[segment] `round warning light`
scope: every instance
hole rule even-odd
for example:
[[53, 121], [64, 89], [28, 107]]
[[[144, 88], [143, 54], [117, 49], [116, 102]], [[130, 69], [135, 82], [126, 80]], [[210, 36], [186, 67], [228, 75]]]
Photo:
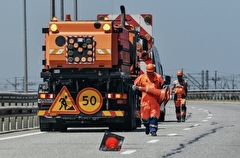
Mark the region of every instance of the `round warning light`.
[[69, 63], [73, 63], [74, 60], [73, 57], [69, 57], [68, 60]]
[[83, 43], [82, 48], [85, 48], [83, 49], [87, 48], [87, 44], [85, 43]]
[[88, 62], [92, 62], [93, 60], [93, 58], [92, 57], [88, 57], [87, 60]]
[[147, 15], [147, 16], [144, 17], [144, 21], [149, 24], [151, 21], [151, 17]]
[[69, 39], [69, 43], [72, 44], [74, 43], [74, 39], [70, 38], [72, 39]]
[[88, 50], [87, 54], [88, 56], [92, 56], [93, 52], [90, 50]]
[[109, 24], [104, 24], [103, 28], [105, 31], [109, 31], [111, 27], [110, 26]]
[[100, 16], [99, 15], [98, 20], [103, 21], [104, 20], [104, 16]]
[[92, 44], [88, 44], [87, 48], [90, 49], [94, 48], [93, 47], [93, 45]]
[[58, 29], [57, 25], [56, 24], [52, 24], [50, 27], [50, 29], [52, 32], [56, 32]]
[[92, 42], [91, 38], [87, 38], [86, 41], [87, 44], [93, 43]]
[[73, 45], [72, 44], [68, 44], [68, 49], [73, 49]]
[[74, 43], [73, 47], [74, 45], [74, 49], [75, 47], [77, 49], [79, 45], [77, 44], [79, 43]]
[[82, 62], [86, 62], [86, 57], [82, 57], [81, 60]]
[[76, 57], [74, 58], [75, 62], [79, 62], [80, 60], [80, 58], [78, 57]]
[[82, 53], [83, 52], [83, 48], [81, 47], [79, 47], [78, 50], [79, 53]]
[[74, 55], [74, 52], [70, 50], [69, 52], [68, 50], [68, 56], [71, 57]]

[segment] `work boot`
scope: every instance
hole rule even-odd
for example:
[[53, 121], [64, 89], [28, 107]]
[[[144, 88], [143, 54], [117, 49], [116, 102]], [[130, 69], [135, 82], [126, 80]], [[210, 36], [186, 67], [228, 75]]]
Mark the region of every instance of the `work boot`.
[[177, 120], [178, 123], [181, 122], [181, 116], [179, 116], [178, 115]]
[[156, 132], [151, 132], [151, 136], [157, 136]]
[[182, 115], [182, 122], [185, 122], [185, 115]]
[[148, 130], [150, 130], [149, 127], [149, 123], [148, 123], [146, 124], [145, 125], [146, 129], [145, 130], [145, 134], [148, 135], [150, 131]]

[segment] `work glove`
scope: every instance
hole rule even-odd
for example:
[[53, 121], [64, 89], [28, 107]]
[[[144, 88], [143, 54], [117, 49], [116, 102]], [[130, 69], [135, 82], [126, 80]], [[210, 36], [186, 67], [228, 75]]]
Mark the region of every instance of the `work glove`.
[[132, 88], [135, 92], [136, 88], [136, 85], [134, 85], [136, 84], [132, 85]]

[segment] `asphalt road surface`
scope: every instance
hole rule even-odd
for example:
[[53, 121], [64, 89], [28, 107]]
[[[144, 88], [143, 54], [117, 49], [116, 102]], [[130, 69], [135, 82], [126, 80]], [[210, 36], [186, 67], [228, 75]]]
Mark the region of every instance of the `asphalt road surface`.
[[166, 107], [166, 122], [159, 122], [159, 129], [156, 137], [145, 135], [144, 128], [139, 128], [132, 132], [111, 132], [124, 137], [121, 151], [100, 151], [99, 149], [104, 133], [108, 129], [100, 128], [82, 128], [70, 129], [66, 132], [40, 132], [38, 129], [18, 132], [12, 132], [4, 134], [0, 134], [0, 158], [45, 158], [49, 157], [62, 158], [125, 158], [184, 158], [236, 158], [240, 157], [240, 129], [239, 125], [240, 119], [240, 102], [207, 102], [187, 101], [187, 122], [177, 123], [175, 117], [175, 109], [171, 100]]

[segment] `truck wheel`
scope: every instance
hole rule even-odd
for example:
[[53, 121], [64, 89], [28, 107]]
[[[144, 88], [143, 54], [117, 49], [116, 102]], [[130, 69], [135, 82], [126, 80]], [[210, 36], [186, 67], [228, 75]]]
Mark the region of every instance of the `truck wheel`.
[[54, 131], [58, 131], [63, 132], [67, 131], [67, 126], [60, 125], [56, 125], [54, 128]]
[[52, 131], [52, 128], [51, 123], [40, 123], [40, 131], [43, 131], [41, 132], [46, 131]]
[[40, 122], [39, 120], [40, 127], [40, 131], [52, 131], [53, 130], [52, 125], [53, 124], [45, 121], [44, 122], [44, 117], [41, 117], [39, 118]]
[[136, 119], [136, 128], [139, 127], [141, 127], [142, 124], [141, 119], [137, 118]]

